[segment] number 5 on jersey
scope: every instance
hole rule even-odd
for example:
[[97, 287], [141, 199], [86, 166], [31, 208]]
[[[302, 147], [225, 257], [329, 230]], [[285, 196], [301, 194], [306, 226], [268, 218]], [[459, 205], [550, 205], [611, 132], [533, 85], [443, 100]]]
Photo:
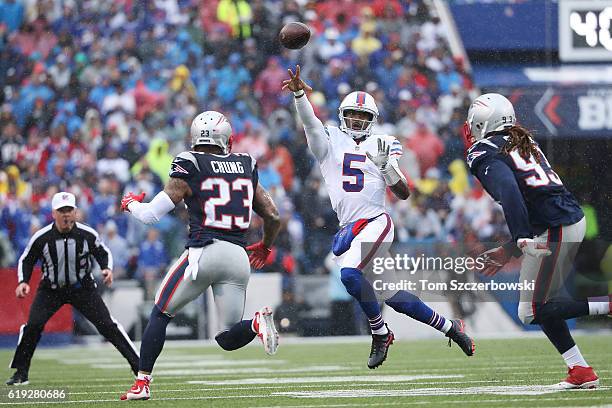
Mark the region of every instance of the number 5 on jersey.
[[352, 166], [353, 162], [366, 162], [366, 156], [357, 154], [345, 153], [343, 163], [343, 176], [352, 178], [344, 182], [343, 180], [342, 186], [345, 191], [350, 192], [358, 192], [364, 189], [364, 174], [362, 170], [358, 168]]
[[[204, 215], [205, 213], [204, 225], [208, 227], [230, 230], [234, 228], [243, 230], [248, 228], [250, 223], [252, 201], [253, 197], [253, 185], [251, 179], [239, 178], [230, 183], [226, 180], [222, 178], [207, 178], [201, 185], [201, 190], [214, 192], [216, 186], [218, 189], [218, 194], [209, 198], [204, 204]], [[231, 199], [231, 192], [239, 192], [243, 195], [242, 207], [232, 208], [226, 208], [224, 214], [219, 207], [227, 206]], [[245, 210], [248, 215], [245, 218]]]

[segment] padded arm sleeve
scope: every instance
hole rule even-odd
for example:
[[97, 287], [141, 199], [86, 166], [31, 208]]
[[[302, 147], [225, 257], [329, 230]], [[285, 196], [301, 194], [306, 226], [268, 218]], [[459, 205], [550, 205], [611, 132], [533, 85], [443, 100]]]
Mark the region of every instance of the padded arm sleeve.
[[301, 97], [295, 98], [295, 104], [298, 115], [302, 121], [305, 131], [307, 142], [310, 149], [319, 162], [323, 160], [327, 154], [328, 150], [328, 135], [322, 122], [317, 118], [311, 105], [306, 95]]
[[150, 224], [157, 223], [160, 219], [163, 216], [175, 208], [175, 205], [171, 199], [165, 191], [162, 191], [156, 195], [150, 203], [142, 203], [135, 201], [129, 204], [128, 208], [134, 217], [145, 224]]

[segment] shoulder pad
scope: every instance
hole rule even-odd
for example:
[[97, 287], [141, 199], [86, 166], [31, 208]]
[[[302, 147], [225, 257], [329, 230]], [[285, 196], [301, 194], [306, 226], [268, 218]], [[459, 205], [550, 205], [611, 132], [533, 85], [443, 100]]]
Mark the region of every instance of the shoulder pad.
[[194, 169], [198, 172], [200, 172], [200, 167], [198, 161], [194, 155], [190, 152], [185, 151], [177, 155], [171, 164], [171, 168], [169, 174], [172, 177], [177, 177], [184, 178], [192, 175]]
[[499, 146], [488, 139], [481, 139], [475, 143], [468, 149], [466, 157], [466, 161], [469, 167], [472, 169], [476, 167], [478, 163], [482, 162], [486, 158], [492, 157], [498, 153], [500, 149]]

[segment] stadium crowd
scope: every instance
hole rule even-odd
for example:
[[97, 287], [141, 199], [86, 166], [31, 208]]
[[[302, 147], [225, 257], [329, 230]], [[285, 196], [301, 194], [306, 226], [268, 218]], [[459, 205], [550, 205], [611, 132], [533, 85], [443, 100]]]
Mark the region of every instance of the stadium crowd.
[[[282, 214], [282, 232], [266, 270], [281, 270], [288, 275], [326, 273], [324, 262], [338, 224], [313, 157], [307, 148], [301, 124], [296, 123], [291, 94], [281, 91], [281, 81], [287, 77], [286, 69], [300, 63], [304, 77], [315, 91], [309, 96], [323, 122], [337, 123], [337, 108], [344, 95], [359, 88], [374, 95], [381, 114], [377, 132], [395, 135], [405, 147], [400, 164], [414, 187], [411, 199], [399, 202], [388, 196], [399, 242], [497, 240], [507, 232], [501, 211], [469, 177], [463, 160], [463, 147], [459, 134], [474, 87], [461, 59], [450, 55], [446, 30], [425, 0], [310, 0], [159, 0], [143, 2], [130, 0], [0, 0], [0, 179], [2, 264], [13, 266], [33, 232], [51, 221], [50, 197], [59, 190], [69, 190], [77, 195], [80, 218], [101, 231], [115, 258], [115, 277], [137, 279], [149, 286], [161, 278], [168, 263], [182, 251], [186, 234], [186, 210], [178, 209], [153, 227], [146, 227], [119, 211], [122, 193], [143, 191], [153, 198], [167, 178], [171, 159], [189, 146], [189, 126], [195, 114], [208, 109], [225, 112], [234, 130], [233, 152], [248, 152], [258, 160], [260, 183], [271, 192]], [[308, 46], [298, 52], [280, 48], [276, 37], [281, 26], [290, 21], [304, 21], [314, 32]], [[254, 217], [250, 242], [255, 241], [262, 222]]]

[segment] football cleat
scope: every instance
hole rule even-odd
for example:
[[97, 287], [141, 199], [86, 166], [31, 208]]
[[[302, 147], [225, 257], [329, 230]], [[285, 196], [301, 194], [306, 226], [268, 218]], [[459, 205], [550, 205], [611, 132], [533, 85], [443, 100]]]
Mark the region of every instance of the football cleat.
[[27, 373], [19, 370], [18, 370], [4, 383], [7, 385], [25, 385], [29, 384], [28, 375]]
[[264, 347], [265, 352], [269, 355], [274, 355], [277, 351], [279, 340], [279, 335], [275, 327], [273, 319], [273, 313], [271, 307], [263, 307], [260, 311], [256, 312], [253, 321], [253, 330], [256, 332]]
[[568, 370], [568, 375], [566, 379], [555, 386], [562, 389], [591, 389], [599, 387], [599, 379], [592, 367], [574, 366]]
[[467, 356], [473, 356], [475, 349], [475, 344], [472, 338], [469, 337], [465, 332], [465, 325], [463, 320], [458, 319], [456, 320], [451, 320], [452, 326], [445, 336], [449, 338], [449, 348], [451, 345], [451, 340], [457, 344], [463, 351]]
[[387, 357], [389, 347], [393, 343], [394, 339], [394, 335], [392, 331], [388, 327], [385, 322], [385, 326], [387, 327], [388, 333], [384, 335], [379, 335], [373, 334], [372, 337], [371, 352], [368, 361], [368, 368], [374, 369], [383, 364]]
[[150, 379], [136, 379], [134, 383], [130, 389], [124, 394], [119, 398], [122, 400], [148, 400], [150, 397]]

